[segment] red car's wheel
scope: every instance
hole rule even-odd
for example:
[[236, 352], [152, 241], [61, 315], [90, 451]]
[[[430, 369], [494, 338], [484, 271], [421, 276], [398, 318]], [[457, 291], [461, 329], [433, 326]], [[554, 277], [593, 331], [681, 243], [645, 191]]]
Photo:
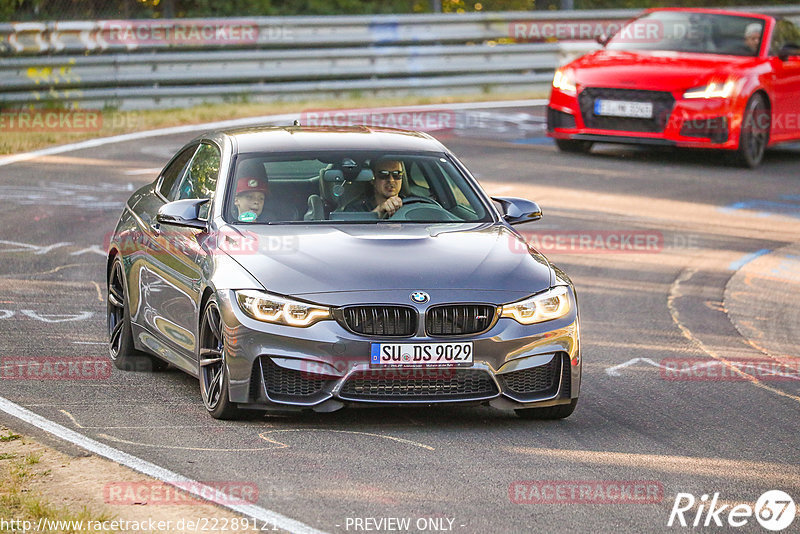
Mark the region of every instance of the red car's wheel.
[[764, 96], [759, 93], [752, 96], [747, 103], [743, 117], [739, 141], [739, 147], [736, 153], [736, 159], [739, 164], [753, 169], [758, 166], [762, 160], [769, 138], [771, 122], [770, 112]]

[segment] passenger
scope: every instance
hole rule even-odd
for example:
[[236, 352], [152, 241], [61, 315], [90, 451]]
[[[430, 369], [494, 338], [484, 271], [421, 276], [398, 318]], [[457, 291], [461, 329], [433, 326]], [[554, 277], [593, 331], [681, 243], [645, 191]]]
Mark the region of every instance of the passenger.
[[267, 179], [252, 177], [238, 178], [234, 203], [236, 210], [235, 216], [239, 222], [263, 222], [294, 221], [298, 219], [298, 211], [284, 202], [279, 202], [270, 195]]
[[762, 32], [762, 25], [758, 23], [752, 23], [747, 25], [746, 30], [745, 28], [744, 42], [746, 49], [754, 54], [757, 54]]
[[234, 204], [237, 210], [237, 219], [242, 222], [254, 222], [261, 216], [266, 198], [269, 192], [268, 185], [266, 181], [250, 177], [238, 178]]

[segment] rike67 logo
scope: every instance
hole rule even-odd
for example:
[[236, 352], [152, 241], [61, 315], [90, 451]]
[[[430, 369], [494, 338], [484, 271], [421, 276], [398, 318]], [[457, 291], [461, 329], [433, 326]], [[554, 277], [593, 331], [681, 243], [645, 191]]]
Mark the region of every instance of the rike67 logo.
[[765, 529], [776, 532], [784, 530], [793, 523], [796, 513], [796, 506], [791, 496], [781, 490], [770, 490], [763, 493], [757, 500], [754, 507], [747, 503], [730, 503], [720, 499], [720, 495], [717, 491], [711, 496], [704, 494], [698, 499], [690, 493], [677, 493], [667, 524], [668, 527], [676, 526], [687, 527], [742, 527], [750, 524], [753, 518]]

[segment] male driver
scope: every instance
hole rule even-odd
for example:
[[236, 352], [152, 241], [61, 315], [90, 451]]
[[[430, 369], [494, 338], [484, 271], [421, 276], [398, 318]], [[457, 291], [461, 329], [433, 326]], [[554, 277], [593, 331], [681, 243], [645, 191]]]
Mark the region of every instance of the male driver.
[[266, 197], [269, 192], [267, 182], [253, 177], [244, 177], [237, 180], [236, 193], [234, 203], [238, 211], [237, 217], [239, 221], [246, 222], [254, 222], [261, 215]]
[[749, 51], [755, 54], [758, 52], [759, 44], [761, 39], [762, 25], [758, 23], [751, 23], [746, 26], [744, 40], [745, 45]]
[[357, 199], [346, 206], [343, 211], [370, 211], [378, 213], [380, 218], [389, 218], [404, 204], [399, 196], [402, 187], [404, 174], [402, 163], [393, 159], [378, 160], [371, 165], [374, 177], [372, 184], [372, 196], [368, 193], [365, 199]]

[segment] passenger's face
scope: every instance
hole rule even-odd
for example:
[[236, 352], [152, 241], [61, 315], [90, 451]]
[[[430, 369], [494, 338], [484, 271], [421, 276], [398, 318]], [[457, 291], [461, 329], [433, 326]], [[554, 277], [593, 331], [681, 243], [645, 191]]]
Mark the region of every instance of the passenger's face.
[[753, 33], [745, 36], [745, 43], [751, 50], [755, 51], [758, 49], [758, 45], [760, 40], [760, 35], [757, 33]]
[[402, 183], [402, 166], [400, 162], [396, 161], [384, 161], [377, 164], [374, 172], [375, 176], [375, 190], [380, 196], [386, 199], [399, 195]]
[[234, 202], [238, 210], [240, 215], [246, 212], [252, 212], [259, 216], [262, 211], [265, 199], [265, 193], [254, 191], [243, 192], [236, 195]]

